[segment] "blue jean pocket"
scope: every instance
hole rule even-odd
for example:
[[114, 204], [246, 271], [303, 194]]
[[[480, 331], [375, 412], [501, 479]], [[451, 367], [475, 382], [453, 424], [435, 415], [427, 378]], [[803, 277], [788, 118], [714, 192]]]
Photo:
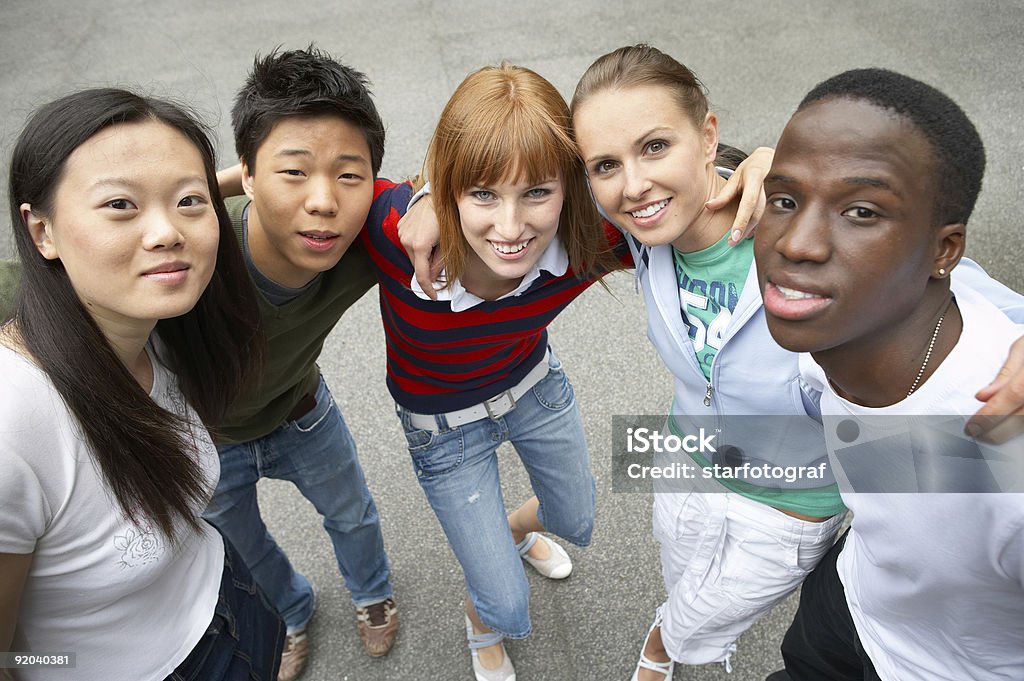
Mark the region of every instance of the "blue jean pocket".
[[562, 369], [556, 358], [549, 367], [549, 373], [532, 388], [533, 393], [539, 403], [544, 407], [553, 411], [560, 411], [572, 404], [574, 397], [574, 391], [566, 375]]
[[321, 378], [321, 384], [315, 395], [317, 405], [308, 412], [292, 422], [296, 430], [303, 433], [307, 433], [312, 431], [324, 421], [335, 407], [334, 399], [330, 392], [324, 387]]
[[452, 471], [462, 464], [465, 452], [464, 439], [461, 427], [437, 432], [419, 429], [407, 429], [405, 433], [410, 454], [419, 477], [436, 477]]

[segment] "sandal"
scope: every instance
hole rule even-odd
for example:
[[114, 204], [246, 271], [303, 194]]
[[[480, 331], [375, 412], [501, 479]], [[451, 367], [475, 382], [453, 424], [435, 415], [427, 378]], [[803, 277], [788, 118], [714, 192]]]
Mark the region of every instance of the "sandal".
[[646, 635], [640, 652], [640, 656], [630, 681], [637, 681], [640, 670], [645, 669], [665, 675], [662, 681], [671, 681], [674, 670], [674, 661], [670, 659], [668, 662], [657, 662], [646, 657], [645, 652], [649, 638], [654, 629], [661, 626], [662, 621], [660, 608], [655, 619]]

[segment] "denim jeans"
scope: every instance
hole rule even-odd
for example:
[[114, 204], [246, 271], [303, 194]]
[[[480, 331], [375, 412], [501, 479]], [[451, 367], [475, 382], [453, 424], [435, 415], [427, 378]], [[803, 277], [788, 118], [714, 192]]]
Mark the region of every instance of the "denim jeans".
[[234, 551], [229, 542], [225, 541], [225, 557], [218, 602], [209, 628], [187, 657], [164, 681], [276, 681], [282, 651], [285, 639], [285, 627], [274, 609], [255, 584], [241, 557]]
[[264, 437], [243, 443], [219, 446], [221, 473], [218, 487], [204, 516], [233, 543], [262, 589], [281, 614], [290, 631], [304, 626], [314, 614], [314, 592], [307, 578], [295, 570], [264, 524], [258, 507], [256, 485], [261, 476], [291, 481], [319, 512], [334, 549], [339, 568], [357, 608], [392, 598], [389, 564], [384, 549], [378, 514], [357, 458], [356, 445], [322, 377], [316, 392], [316, 406], [297, 420], [286, 422]]
[[407, 411], [400, 406], [396, 409], [403, 424], [416, 475], [464, 571], [469, 595], [482, 621], [493, 630], [512, 638], [522, 638], [530, 634], [529, 588], [521, 559], [512, 538], [500, 486], [496, 448], [506, 440], [513, 444], [527, 472], [539, 503], [538, 518], [547, 531], [581, 547], [590, 543], [595, 511], [595, 488], [580, 415], [571, 386], [555, 354], [550, 353], [548, 374], [518, 401], [515, 409], [496, 419], [487, 418], [450, 429], [442, 414], [435, 417], [440, 432], [412, 428]]

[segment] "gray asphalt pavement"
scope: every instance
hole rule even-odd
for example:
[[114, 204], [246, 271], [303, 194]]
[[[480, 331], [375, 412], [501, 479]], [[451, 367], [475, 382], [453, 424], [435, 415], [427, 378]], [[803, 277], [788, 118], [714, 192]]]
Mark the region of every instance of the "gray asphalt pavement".
[[[620, 45], [646, 40], [684, 61], [703, 78], [720, 119], [723, 140], [746, 149], [773, 143], [802, 95], [820, 80], [847, 68], [884, 65], [935, 84], [953, 96], [973, 118], [987, 144], [989, 161], [984, 190], [971, 224], [969, 253], [1010, 286], [1024, 291], [1024, 273], [1018, 263], [1023, 244], [1018, 205], [1024, 180], [1024, 4], [945, 0], [830, 2], [811, 0], [754, 3], [665, 0], [614, 3], [521, 1], [510, 3], [358, 1], [216, 3], [196, 0], [4, 0], [0, 14], [0, 160], [6, 169], [14, 139], [34, 107], [78, 87], [114, 84], [187, 101], [194, 105], [218, 133], [222, 167], [234, 162], [229, 119], [230, 103], [256, 52], [315, 43], [368, 74], [389, 133], [382, 175], [398, 180], [416, 173], [434, 123], [449, 93], [471, 69], [504, 59], [538, 70], [569, 97], [577, 79], [594, 58]], [[611, 492], [610, 438], [612, 414], [664, 414], [670, 399], [670, 378], [645, 339], [645, 314], [629, 273], [610, 278], [611, 294], [595, 286], [551, 326], [551, 339], [573, 381], [584, 416], [598, 488], [597, 528], [590, 549], [569, 548], [577, 570], [565, 583], [550, 583], [532, 574], [534, 635], [508, 645], [521, 680], [628, 680], [654, 609], [664, 595], [657, 548], [650, 531], [650, 495]], [[260, 496], [264, 517], [287, 552], [318, 589], [319, 609], [311, 629], [313, 654], [305, 681], [443, 680], [472, 678], [462, 627], [463, 576], [416, 482], [384, 382], [384, 344], [374, 292], [347, 313], [326, 345], [321, 365], [353, 432], [381, 514], [403, 625], [396, 647], [388, 657], [371, 661], [360, 649], [348, 595], [341, 583], [328, 540], [311, 506], [287, 484], [261, 482]], [[795, 606], [792, 598], [741, 638], [731, 679], [759, 679], [780, 666], [778, 644]], [[501, 455], [507, 505], [515, 506], [529, 496], [527, 479], [511, 448]], [[675, 679], [726, 679], [721, 665], [677, 670]], [[13, 253], [7, 230], [0, 231], [0, 257]]]

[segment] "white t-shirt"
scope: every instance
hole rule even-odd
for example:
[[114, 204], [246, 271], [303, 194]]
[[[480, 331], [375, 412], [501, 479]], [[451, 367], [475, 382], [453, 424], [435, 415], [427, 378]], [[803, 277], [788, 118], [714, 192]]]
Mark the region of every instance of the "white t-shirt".
[[[200, 533], [184, 534], [174, 547], [156, 530], [127, 523], [81, 435], [76, 422], [45, 374], [34, 363], [0, 345], [0, 507], [0, 553], [34, 553], [22, 598], [12, 650], [33, 653], [76, 653], [76, 668], [72, 671], [37, 668], [21, 668], [16, 678], [27, 681], [68, 677], [78, 681], [159, 680], [171, 673], [187, 656], [210, 625], [217, 601], [223, 565], [223, 544], [219, 534], [207, 524]], [[184, 416], [192, 425], [201, 468], [212, 495], [219, 475], [219, 460], [208, 433], [181, 395], [173, 375], [157, 362], [151, 350], [154, 380], [150, 395], [160, 406]]]
[[[852, 529], [836, 565], [860, 639], [883, 681], [1021, 681], [1024, 677], [1024, 493], [853, 493], [844, 490], [841, 496], [854, 515]], [[823, 390], [821, 405], [829, 454], [842, 490], [848, 471], [856, 468], [851, 458], [842, 458], [844, 448], [887, 438], [891, 460], [880, 450], [893, 478], [907, 474], [907, 460], [918, 466], [949, 438], [960, 438], [959, 426], [934, 440], [910, 440], [906, 432], [946, 420], [934, 417], [955, 415], [970, 416], [982, 405], [972, 396], [996, 374], [1021, 331], [990, 303], [970, 290], [954, 288], [964, 328], [956, 346], [926, 382], [912, 396], [887, 408], [864, 408], [838, 397], [810, 356], [801, 355], [801, 369], [807, 381]], [[1023, 435], [1004, 447], [986, 449], [997, 477], [1007, 461], [1016, 467], [1018, 483], [1024, 443]], [[979, 461], [953, 457], [952, 470], [971, 471]], [[907, 458], [907, 449], [919, 448], [917, 460]], [[918, 469], [915, 480], [928, 480]]]

